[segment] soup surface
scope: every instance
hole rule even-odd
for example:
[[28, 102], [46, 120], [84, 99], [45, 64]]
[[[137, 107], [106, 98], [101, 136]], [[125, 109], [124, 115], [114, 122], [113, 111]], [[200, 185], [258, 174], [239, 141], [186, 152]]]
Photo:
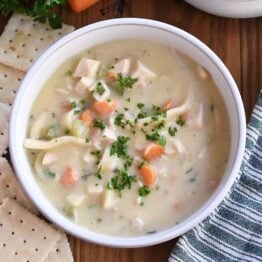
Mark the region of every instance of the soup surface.
[[37, 182], [51, 203], [66, 216], [77, 223], [94, 231], [110, 235], [131, 236], [153, 233], [179, 223], [198, 209], [209, 197], [215, 189], [224, 173], [230, 149], [230, 129], [226, 109], [221, 97], [209, 73], [186, 56], [167, 46], [157, 43], [139, 40], [123, 40], [101, 44], [81, 53], [61, 66], [44, 86], [33, 106], [25, 145]]

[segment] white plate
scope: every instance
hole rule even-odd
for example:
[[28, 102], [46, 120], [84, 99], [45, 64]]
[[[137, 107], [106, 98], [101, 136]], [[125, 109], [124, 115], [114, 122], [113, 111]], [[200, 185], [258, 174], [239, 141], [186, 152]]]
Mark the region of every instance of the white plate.
[[262, 0], [185, 0], [185, 1], [202, 10], [210, 13], [213, 14], [226, 17], [241, 18], [255, 17], [262, 16]]

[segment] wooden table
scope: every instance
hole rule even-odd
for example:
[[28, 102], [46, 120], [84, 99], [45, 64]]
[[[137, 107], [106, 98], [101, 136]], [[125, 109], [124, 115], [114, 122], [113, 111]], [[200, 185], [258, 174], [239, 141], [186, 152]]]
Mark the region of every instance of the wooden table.
[[[126, 1], [123, 11], [120, 0], [105, 0], [100, 2], [86, 11], [80, 14], [74, 14], [68, 8], [60, 12], [63, 16], [66, 22], [75, 26], [80, 27], [98, 21], [118, 17], [140, 17], [154, 19], [174, 25], [187, 31], [197, 37], [209, 46], [223, 61], [229, 69], [238, 84], [244, 103], [248, 120], [262, 84], [262, 18], [241, 20], [220, 18], [200, 11], [190, 6], [183, 1], [179, 0], [132, 0]], [[170, 252], [175, 242], [175, 240], [164, 243], [159, 245], [146, 248], [128, 249], [120, 249], [104, 247], [84, 242], [70, 236], [70, 241], [74, 256], [76, 262], [124, 262], [131, 261], [142, 262], [151, 261], [156, 262], [167, 261]], [[0, 18], [0, 29], [3, 29], [6, 19]], [[102, 8], [104, 12], [100, 12]]]

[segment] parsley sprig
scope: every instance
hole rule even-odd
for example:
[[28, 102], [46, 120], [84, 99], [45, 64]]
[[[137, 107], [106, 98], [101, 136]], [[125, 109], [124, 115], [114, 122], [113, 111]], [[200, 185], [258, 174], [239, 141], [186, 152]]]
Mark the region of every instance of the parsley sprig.
[[116, 83], [116, 88], [117, 92], [121, 95], [123, 95], [126, 89], [128, 88], [132, 88], [133, 86], [138, 80], [137, 78], [133, 78], [129, 76], [128, 77], [124, 77], [120, 72], [118, 75], [118, 77]]
[[42, 23], [44, 23], [48, 22], [53, 29], [57, 29], [62, 27], [62, 23], [63, 21], [61, 17], [54, 12], [54, 9], [59, 6], [63, 6], [65, 5], [67, 1], [65, 0], [37, 0], [33, 1], [25, 0], [0, 0], [0, 13], [5, 16], [7, 16], [13, 12], [16, 12], [25, 14], [34, 18], [35, 21]]

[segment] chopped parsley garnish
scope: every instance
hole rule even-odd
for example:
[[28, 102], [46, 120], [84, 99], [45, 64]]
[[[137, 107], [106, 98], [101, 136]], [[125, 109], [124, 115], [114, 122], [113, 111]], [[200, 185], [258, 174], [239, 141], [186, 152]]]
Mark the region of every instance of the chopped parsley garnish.
[[123, 122], [124, 114], [123, 113], [119, 113], [115, 118], [114, 123], [116, 126], [121, 126], [126, 124]]
[[137, 106], [140, 110], [142, 108], [146, 105], [142, 103], [138, 103]]
[[82, 110], [77, 109], [75, 110], [74, 111], [74, 115], [76, 115], [80, 113], [81, 111]]
[[150, 141], [154, 141], [158, 144], [162, 146], [165, 146], [166, 142], [166, 139], [157, 132], [155, 132], [151, 134], [146, 134], [146, 139]]
[[142, 119], [147, 117], [148, 115], [148, 113], [144, 111], [142, 111], [137, 115], [137, 119]]
[[125, 158], [125, 162], [124, 165], [125, 169], [129, 169], [127, 168], [130, 167], [132, 164], [134, 159], [132, 157], [128, 156]]
[[55, 179], [56, 174], [54, 172], [48, 171], [47, 174], [47, 176], [53, 179], [54, 177]]
[[183, 125], [184, 127], [185, 121], [181, 115], [180, 115], [178, 119], [177, 118], [176, 123], [182, 127]]
[[128, 88], [132, 88], [135, 82], [137, 82], [138, 79], [137, 78], [133, 78], [128, 76], [129, 77], [125, 77], [120, 73], [119, 75], [118, 73], [117, 84], [117, 92], [121, 95], [123, 95], [126, 89]]
[[97, 157], [98, 159], [101, 155], [101, 151], [99, 150], [93, 150], [89, 153], [91, 153], [91, 155], [93, 155]]
[[105, 89], [102, 84], [101, 82], [98, 82], [95, 90], [99, 95], [103, 95], [105, 91]]
[[101, 172], [102, 167], [100, 166], [94, 175], [95, 175], [95, 177], [99, 178], [97, 179], [102, 179]]
[[105, 128], [105, 125], [102, 120], [98, 119], [94, 119], [93, 126], [94, 127], [98, 128], [102, 130], [106, 129]]
[[119, 136], [116, 141], [112, 144], [110, 151], [110, 155], [116, 155], [120, 158], [124, 158], [128, 156], [127, 151], [127, 145], [126, 145], [129, 140], [129, 137]]
[[165, 122], [163, 119], [159, 124], [154, 127], [156, 128], [154, 129], [159, 130], [165, 127]]
[[132, 101], [131, 100], [131, 98], [129, 97], [125, 100], [128, 102]]
[[75, 109], [77, 105], [76, 101], [73, 101], [69, 104], [71, 105], [71, 109]]
[[68, 135], [69, 133], [70, 135], [70, 129], [66, 127], [64, 130], [64, 133]]
[[144, 158], [143, 161], [136, 167], [139, 169], [141, 169], [147, 162], [146, 158], [145, 160]]
[[87, 138], [85, 138], [85, 143], [88, 143], [90, 140]]
[[139, 196], [144, 197], [148, 195], [149, 193], [150, 195], [150, 189], [146, 186], [142, 186], [144, 187], [140, 187], [139, 190]]
[[128, 170], [122, 169], [116, 171], [117, 175], [116, 176], [111, 178], [111, 179], [107, 184], [107, 189], [110, 190], [116, 190], [118, 191], [120, 196], [122, 196], [121, 191], [127, 188], [130, 189], [132, 184], [132, 183], [137, 181], [137, 178], [134, 176], [130, 176], [127, 171]]
[[88, 102], [84, 99], [82, 99], [78, 102], [82, 105], [86, 105], [87, 103]]
[[72, 75], [73, 74], [72, 70], [68, 70], [67, 73], [68, 75]]
[[174, 128], [170, 127], [169, 126], [168, 131], [171, 136], [175, 136], [177, 132], [178, 131], [176, 127], [172, 127]]

